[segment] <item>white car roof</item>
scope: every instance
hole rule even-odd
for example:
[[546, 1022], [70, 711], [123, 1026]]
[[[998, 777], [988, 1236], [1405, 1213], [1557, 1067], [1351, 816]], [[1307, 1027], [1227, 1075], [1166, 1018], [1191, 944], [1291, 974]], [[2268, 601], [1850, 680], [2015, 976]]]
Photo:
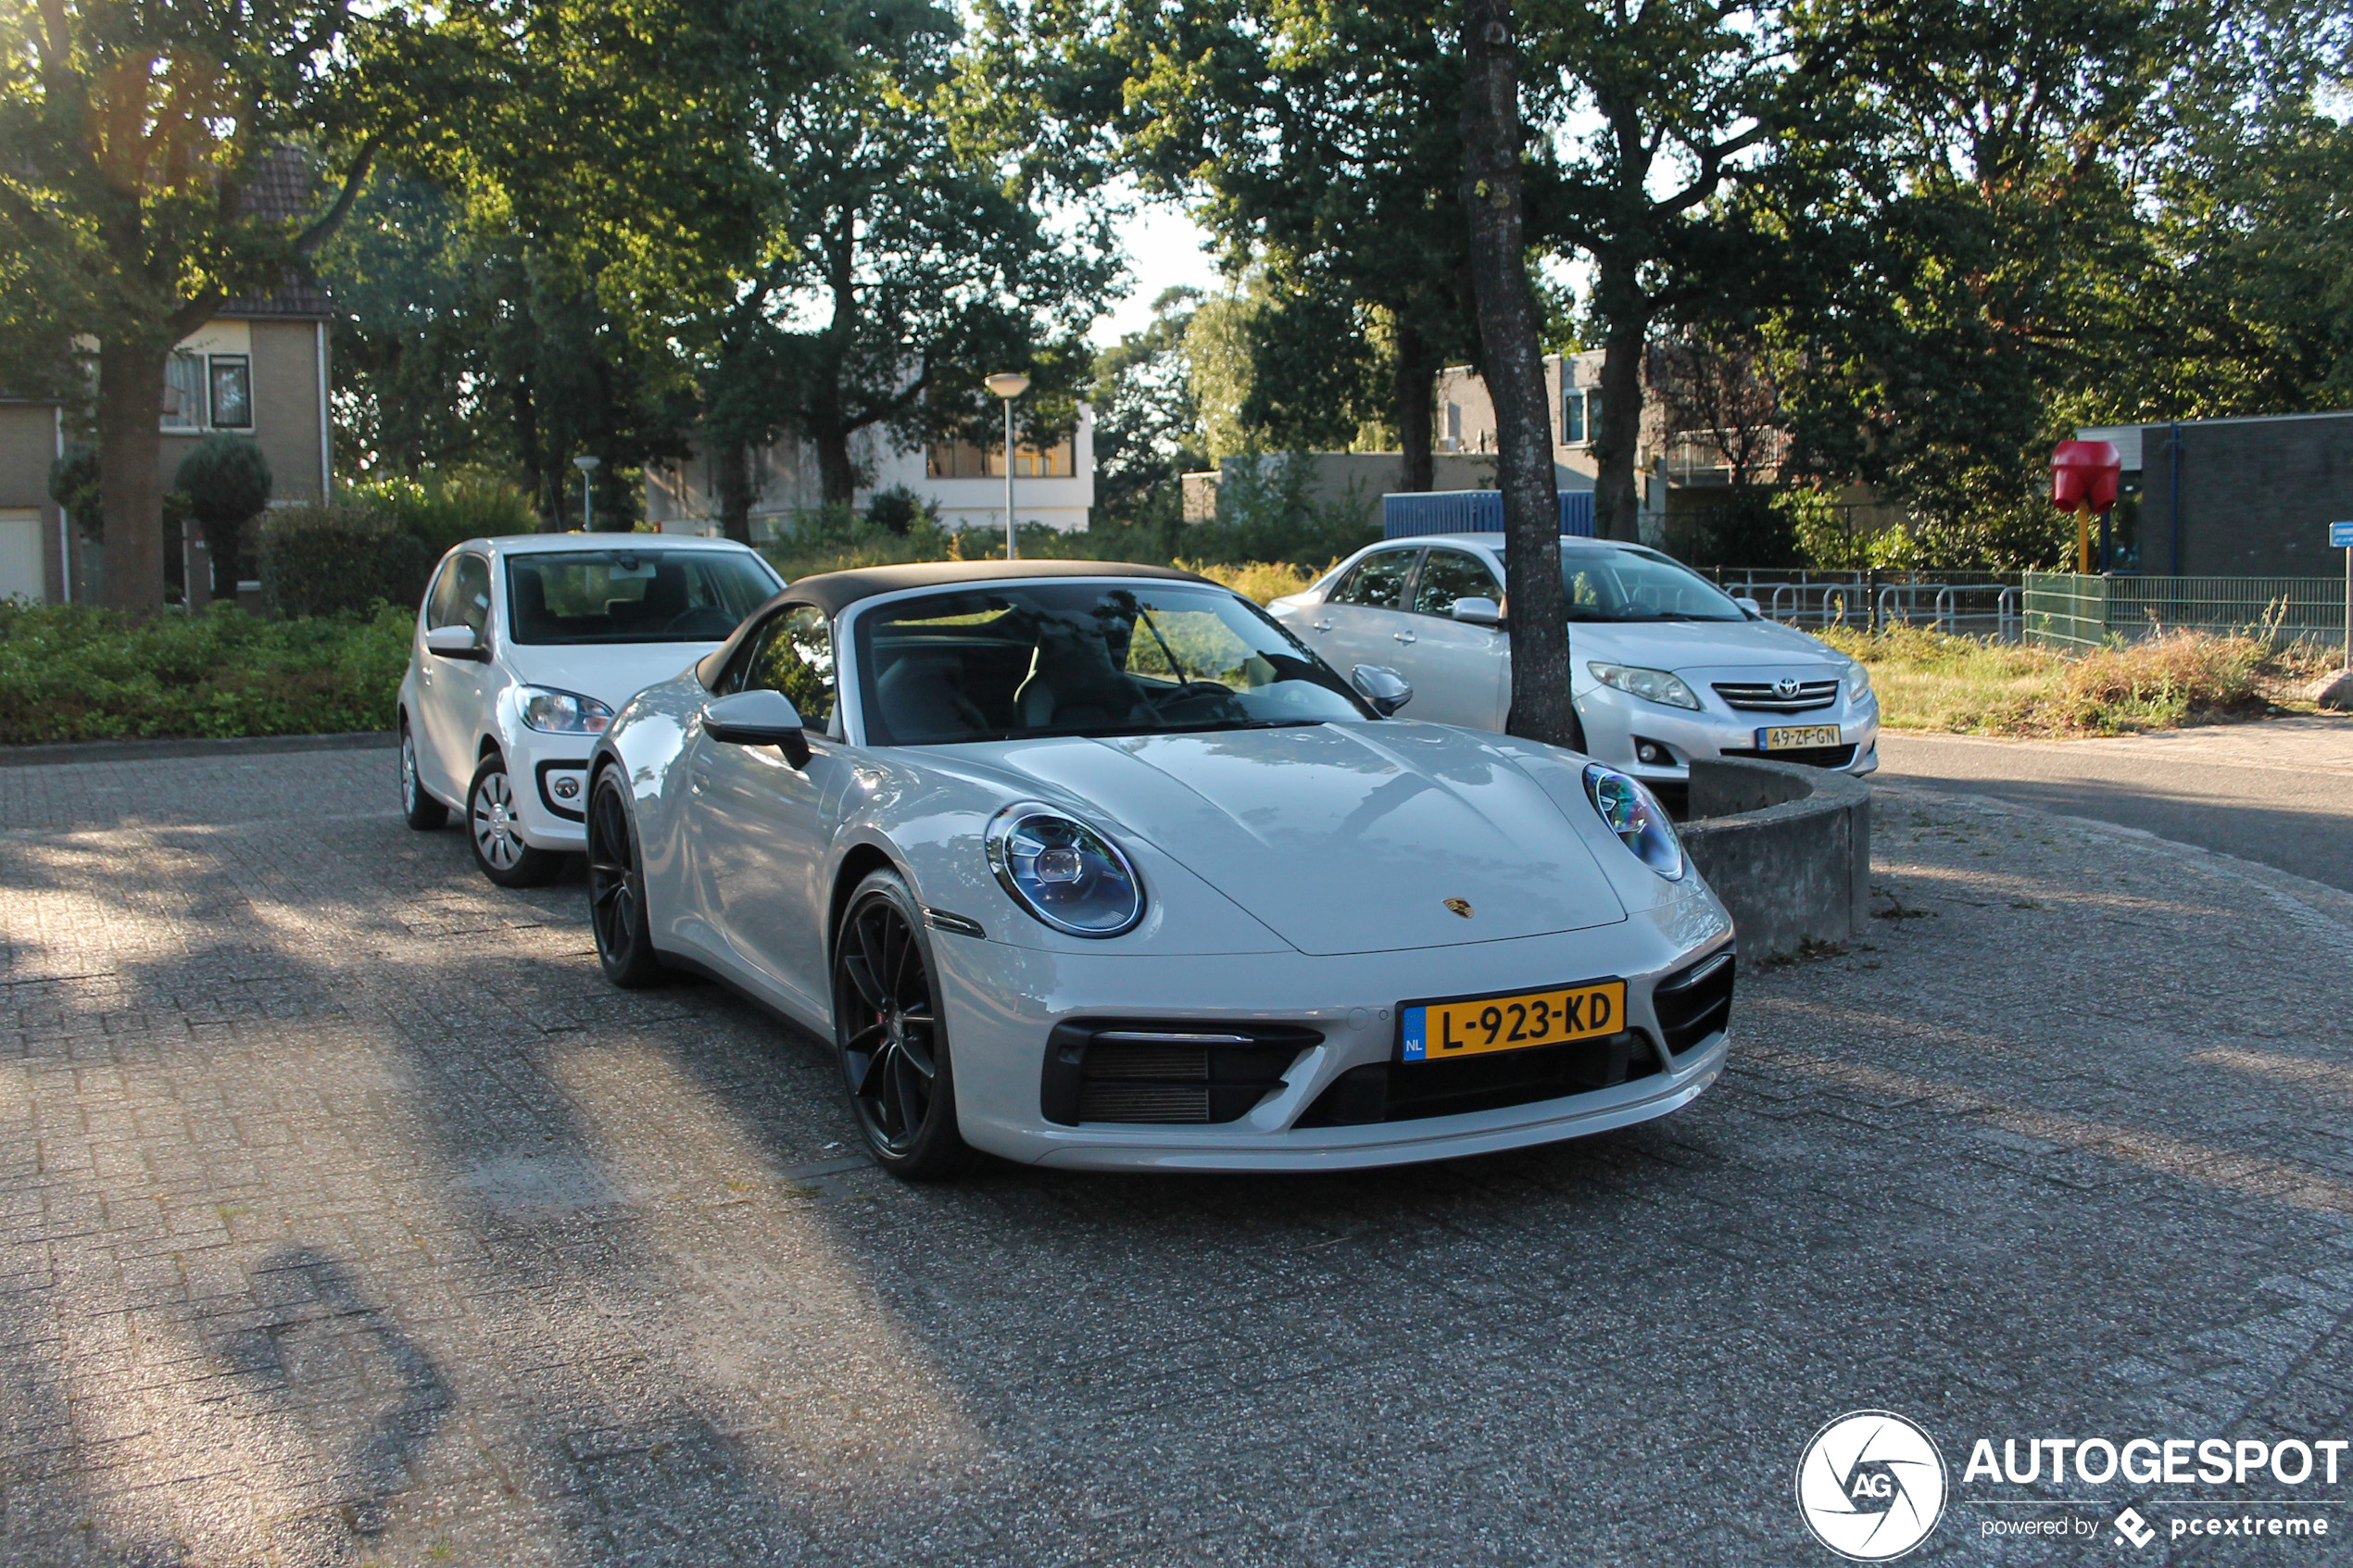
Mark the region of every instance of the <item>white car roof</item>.
[[732, 540], [692, 535], [654, 534], [617, 531], [555, 533], [542, 533], [480, 537], [465, 541], [461, 548], [484, 548], [510, 555], [586, 549], [648, 548], [750, 552], [749, 546]]
[[[1500, 532], [1439, 533], [1384, 539], [1369, 548], [1446, 544], [1471, 544], [1500, 552], [1506, 547], [1507, 535]], [[1564, 551], [1575, 549], [1607, 550], [1647, 547], [1622, 541], [1602, 540], [1564, 534], [1559, 541]]]

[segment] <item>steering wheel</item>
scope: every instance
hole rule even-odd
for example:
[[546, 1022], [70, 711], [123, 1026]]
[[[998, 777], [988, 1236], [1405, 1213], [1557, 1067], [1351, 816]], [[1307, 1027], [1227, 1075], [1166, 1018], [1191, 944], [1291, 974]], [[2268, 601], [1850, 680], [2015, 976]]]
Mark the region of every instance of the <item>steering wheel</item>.
[[661, 631], [667, 634], [702, 637], [708, 639], [723, 639], [732, 633], [736, 622], [715, 606], [693, 606], [673, 617], [662, 625]]

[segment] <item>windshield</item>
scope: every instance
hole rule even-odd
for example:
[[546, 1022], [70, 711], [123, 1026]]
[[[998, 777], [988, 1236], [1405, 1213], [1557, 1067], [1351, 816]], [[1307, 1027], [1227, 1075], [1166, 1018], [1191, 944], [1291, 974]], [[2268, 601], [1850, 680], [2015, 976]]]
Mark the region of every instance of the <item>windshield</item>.
[[1129, 581], [1114, 584], [1043, 582], [983, 589], [950, 590], [879, 606], [858, 618], [855, 632], [864, 721], [872, 745], [917, 745], [1078, 734], [1103, 735], [1266, 727], [1370, 718], [1370, 712], [1340, 677], [1254, 606], [1224, 589], [1170, 582]]
[[510, 639], [518, 644], [552, 645], [625, 643], [718, 642], [726, 638], [743, 618], [783, 586], [758, 558], [730, 550], [621, 549], [513, 555], [507, 558]]
[[1571, 622], [1651, 622], [1671, 621], [1740, 621], [1747, 618], [1732, 600], [1691, 570], [1667, 558], [1636, 550], [1563, 547], [1562, 570]]

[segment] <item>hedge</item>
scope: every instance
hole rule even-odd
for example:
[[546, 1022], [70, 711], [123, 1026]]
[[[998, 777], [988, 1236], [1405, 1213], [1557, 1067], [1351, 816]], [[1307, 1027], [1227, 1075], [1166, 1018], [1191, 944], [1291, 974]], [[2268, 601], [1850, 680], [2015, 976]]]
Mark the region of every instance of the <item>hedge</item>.
[[271, 511], [259, 529], [259, 574], [264, 605], [274, 615], [292, 618], [365, 613], [378, 601], [415, 611], [435, 558], [425, 544], [401, 528], [395, 519], [380, 508], [333, 505], [293, 507]]
[[245, 614], [225, 600], [198, 615], [163, 614], [140, 623], [86, 606], [28, 606], [0, 600], [0, 744], [150, 737], [213, 737], [385, 730], [395, 726], [397, 688], [407, 665], [415, 620], [413, 608], [384, 605], [373, 614], [271, 622]]

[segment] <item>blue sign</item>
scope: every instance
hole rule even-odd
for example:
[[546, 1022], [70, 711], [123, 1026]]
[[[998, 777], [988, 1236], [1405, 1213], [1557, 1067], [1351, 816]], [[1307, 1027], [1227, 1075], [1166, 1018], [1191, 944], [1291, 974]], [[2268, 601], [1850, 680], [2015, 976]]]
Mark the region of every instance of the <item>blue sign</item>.
[[2353, 548], [2353, 521], [2334, 521], [2330, 524], [2330, 547]]

